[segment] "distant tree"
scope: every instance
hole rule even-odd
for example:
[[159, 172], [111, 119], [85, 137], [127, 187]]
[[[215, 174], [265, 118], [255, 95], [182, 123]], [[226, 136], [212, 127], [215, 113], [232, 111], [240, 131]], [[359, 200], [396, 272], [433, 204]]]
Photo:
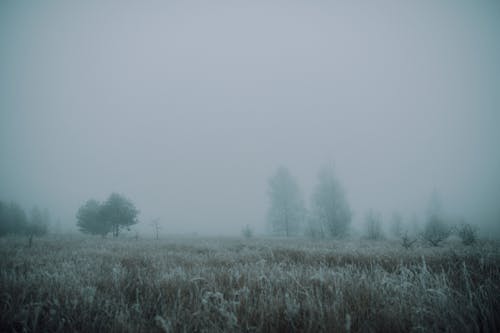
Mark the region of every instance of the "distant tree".
[[155, 235], [155, 239], [158, 240], [159, 240], [159, 232], [161, 228], [161, 226], [159, 222], [160, 219], [158, 218], [156, 218], [151, 221], [151, 225], [154, 229]]
[[84, 233], [95, 235], [99, 235], [104, 236], [111, 231], [110, 225], [106, 223], [100, 218], [100, 214], [101, 206], [99, 202], [93, 199], [89, 199], [84, 205], [82, 205], [79, 209], [76, 216], [77, 218], [77, 225], [80, 231]]
[[36, 205], [31, 212], [29, 221], [25, 228], [25, 232], [28, 237], [29, 241], [29, 245], [31, 248], [33, 237], [36, 236], [42, 236], [48, 233], [48, 227], [50, 218], [47, 209], [43, 213]]
[[28, 228], [31, 229], [34, 235], [39, 236], [45, 234], [48, 230], [48, 226], [50, 222], [50, 216], [47, 210], [41, 211], [36, 205], [31, 211], [30, 217], [28, 225]]
[[138, 223], [137, 216], [139, 212], [130, 200], [117, 193], [112, 193], [102, 205], [100, 211], [100, 219], [109, 226], [114, 237], [117, 237], [122, 228], [128, 228], [134, 224]]
[[441, 201], [437, 192], [435, 190], [431, 196], [428, 206], [427, 217], [427, 222], [421, 235], [424, 241], [428, 242], [431, 246], [439, 246], [440, 243], [450, 236], [451, 232], [451, 228], [446, 224], [442, 211]]
[[365, 219], [365, 228], [366, 238], [372, 240], [380, 240], [384, 238], [384, 236], [382, 228], [382, 219], [381, 214], [372, 210], [371, 210], [366, 214]]
[[312, 198], [312, 215], [316, 224], [321, 226], [322, 230], [326, 236], [337, 238], [341, 238], [346, 236], [348, 232], [352, 216], [352, 214], [343, 189], [339, 182], [335, 177], [331, 167], [325, 167], [320, 170], [318, 177], [318, 183], [314, 191]]
[[309, 213], [306, 218], [307, 224], [305, 230], [305, 236], [309, 237], [313, 239], [321, 239], [326, 237], [325, 229], [321, 221], [309, 212]]
[[269, 180], [269, 188], [268, 192], [270, 201], [270, 206], [268, 212], [268, 222], [274, 233], [282, 234], [288, 237], [297, 233], [305, 217], [305, 207], [298, 184], [290, 174], [287, 168], [283, 167], [279, 167], [274, 174]]
[[52, 228], [52, 232], [56, 233], [57, 234], [61, 233], [61, 219], [59, 218], [57, 218], [53, 224]]
[[418, 236], [422, 231], [422, 227], [418, 217], [416, 213], [413, 213], [410, 218], [410, 220], [406, 227], [404, 231], [408, 231], [414, 236]]
[[0, 202], [0, 236], [11, 234], [21, 234], [25, 232], [28, 222], [28, 220], [25, 211], [18, 204], [14, 202], [8, 203]]
[[252, 227], [248, 224], [243, 227], [241, 232], [242, 232], [243, 237], [248, 239], [253, 237], [254, 233], [254, 231]]
[[403, 232], [403, 220], [402, 216], [398, 212], [394, 212], [392, 215], [390, 225], [390, 232], [393, 237], [398, 238], [402, 236]]
[[3, 236], [9, 233], [10, 226], [10, 222], [7, 217], [8, 215], [8, 206], [2, 202], [0, 200], [0, 236]]

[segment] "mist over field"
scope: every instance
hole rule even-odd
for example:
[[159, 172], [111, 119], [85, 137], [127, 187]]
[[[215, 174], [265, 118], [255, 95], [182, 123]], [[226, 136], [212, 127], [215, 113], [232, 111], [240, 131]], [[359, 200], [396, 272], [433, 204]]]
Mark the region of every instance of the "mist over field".
[[2, 0], [0, 4], [0, 332], [315, 332], [500, 332], [500, 0], [347, 1], [301, 0], [126, 1]]
[[431, 192], [439, 192], [444, 212], [453, 220], [463, 219], [479, 226], [484, 235], [500, 237], [500, 42], [500, 3], [496, 1], [383, 1], [369, 4], [344, 1], [214, 1], [207, 2], [159, 1], [137, 2], [99, 1], [1, 1], [0, 12], [0, 202], [16, 201], [27, 209], [33, 206], [46, 207], [63, 228], [76, 231], [76, 212], [90, 197], [102, 201], [112, 192], [125, 194], [140, 211], [138, 229], [144, 234], [153, 234], [149, 222], [158, 217], [164, 234], [188, 233], [238, 235], [243, 225], [251, 225], [259, 234], [266, 231], [266, 216], [269, 205], [268, 180], [277, 168], [285, 165], [297, 181], [308, 208], [321, 166], [332, 165], [351, 207], [354, 229], [361, 227], [367, 210], [376, 209], [386, 221], [397, 210], [407, 221], [415, 214], [422, 221]]

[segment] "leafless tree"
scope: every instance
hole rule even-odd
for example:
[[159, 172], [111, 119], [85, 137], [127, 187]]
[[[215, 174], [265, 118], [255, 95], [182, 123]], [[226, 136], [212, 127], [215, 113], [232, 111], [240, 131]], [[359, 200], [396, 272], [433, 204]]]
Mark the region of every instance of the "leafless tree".
[[365, 221], [365, 228], [366, 238], [372, 240], [379, 240], [384, 238], [384, 236], [382, 228], [382, 219], [381, 214], [372, 210], [371, 210], [366, 214]]
[[154, 218], [150, 223], [152, 226], [154, 230], [155, 238], [157, 241], [159, 238], [159, 232], [161, 228], [161, 226], [159, 222], [161, 220], [158, 218]]

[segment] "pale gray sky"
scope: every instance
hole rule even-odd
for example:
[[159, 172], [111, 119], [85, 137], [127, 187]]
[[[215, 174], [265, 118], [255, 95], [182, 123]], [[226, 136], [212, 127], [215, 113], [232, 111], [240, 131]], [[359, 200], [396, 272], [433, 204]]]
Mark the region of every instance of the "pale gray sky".
[[208, 1], [1, 1], [0, 15], [0, 200], [15, 200], [27, 207], [36, 204], [49, 207], [53, 215], [74, 226], [76, 209], [88, 198], [103, 200], [113, 191], [125, 194], [138, 206], [143, 221], [160, 216], [166, 232], [236, 233], [247, 223], [263, 231], [267, 206], [267, 179], [279, 165], [286, 165], [297, 178], [308, 200], [320, 166], [332, 161], [359, 223], [368, 208], [380, 210], [387, 218], [395, 209], [406, 215], [423, 214], [432, 189], [440, 191], [445, 211], [500, 231], [500, 2], [496, 1], [264, 1]]

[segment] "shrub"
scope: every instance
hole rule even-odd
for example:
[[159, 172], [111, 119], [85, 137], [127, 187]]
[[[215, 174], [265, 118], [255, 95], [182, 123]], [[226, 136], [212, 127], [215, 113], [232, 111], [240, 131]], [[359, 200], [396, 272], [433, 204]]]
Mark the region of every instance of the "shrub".
[[451, 230], [442, 219], [436, 216], [431, 216], [431, 217], [426, 225], [424, 230], [421, 235], [422, 239], [431, 245], [436, 247], [440, 245], [440, 243], [449, 237], [451, 233]]
[[414, 238], [413, 239], [409, 237], [407, 232], [406, 232], [401, 236], [402, 246], [406, 249], [410, 249], [411, 247], [417, 240], [418, 239]]
[[457, 230], [457, 234], [460, 238], [461, 240], [464, 245], [471, 245], [477, 242], [477, 232], [478, 228], [477, 227], [470, 224], [464, 223], [459, 226]]

